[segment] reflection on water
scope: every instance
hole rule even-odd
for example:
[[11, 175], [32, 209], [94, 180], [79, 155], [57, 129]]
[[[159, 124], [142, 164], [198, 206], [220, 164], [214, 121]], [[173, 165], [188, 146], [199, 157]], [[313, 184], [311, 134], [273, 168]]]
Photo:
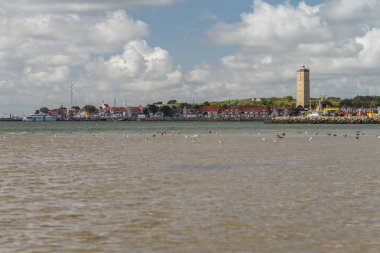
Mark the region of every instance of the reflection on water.
[[[380, 140], [376, 139], [376, 129], [369, 130], [357, 140], [353, 129], [335, 129], [337, 137], [328, 136], [329, 130], [320, 130], [318, 136], [313, 132], [306, 133], [297, 129], [288, 131], [285, 139], [273, 139], [279, 130], [228, 131], [209, 134], [205, 131], [197, 138], [185, 138], [198, 130], [178, 133], [174, 131], [164, 135], [135, 131], [125, 135], [123, 131], [67, 132], [4, 132], [0, 134], [0, 252], [362, 252], [380, 252], [380, 220], [380, 165], [378, 154]], [[348, 133], [353, 137], [342, 137]]]

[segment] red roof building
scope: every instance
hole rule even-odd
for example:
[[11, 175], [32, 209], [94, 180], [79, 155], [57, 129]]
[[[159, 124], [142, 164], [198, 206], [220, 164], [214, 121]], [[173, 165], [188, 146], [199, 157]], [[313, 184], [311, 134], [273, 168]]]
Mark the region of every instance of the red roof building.
[[245, 106], [238, 106], [240, 107], [235, 107], [229, 108], [224, 110], [225, 113], [230, 114], [246, 114], [263, 113], [267, 113], [269, 112], [269, 108], [265, 107], [261, 107]]
[[105, 107], [103, 110], [107, 112], [114, 113], [121, 113], [127, 111], [127, 108], [123, 107]]
[[204, 113], [218, 113], [223, 109], [219, 106], [213, 105], [215, 106], [202, 106], [201, 108], [201, 112]]

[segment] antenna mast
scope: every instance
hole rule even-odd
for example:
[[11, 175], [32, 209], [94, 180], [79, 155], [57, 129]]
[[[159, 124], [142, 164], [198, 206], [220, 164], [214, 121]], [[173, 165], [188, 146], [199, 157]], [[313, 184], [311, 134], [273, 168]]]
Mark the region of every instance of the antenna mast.
[[74, 84], [72, 81], [70, 85], [71, 90], [71, 94], [70, 92], [71, 97], [70, 104], [70, 109], [73, 105], [73, 88]]

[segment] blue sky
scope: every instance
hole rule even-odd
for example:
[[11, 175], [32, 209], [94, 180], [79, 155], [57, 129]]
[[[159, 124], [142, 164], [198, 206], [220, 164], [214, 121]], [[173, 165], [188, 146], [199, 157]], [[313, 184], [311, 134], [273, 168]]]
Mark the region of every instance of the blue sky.
[[30, 113], [44, 105], [50, 108], [70, 105], [70, 83], [74, 82], [74, 100], [76, 105], [111, 103], [116, 96], [118, 102], [127, 100], [130, 105], [142, 105], [158, 101], [165, 102], [173, 98], [185, 102], [197, 102], [221, 100], [231, 98], [247, 98], [295, 95], [295, 71], [303, 63], [311, 69], [311, 97], [328, 96], [351, 97], [358, 95], [380, 95], [380, 43], [380, 2], [375, 0], [350, 1], [342, 0], [307, 1], [241, 0], [90, 0], [34, 0], [32, 6], [28, 0], [0, 1], [0, 26], [2, 33], [0, 37], [0, 113]]
[[[147, 40], [151, 45], [165, 45], [169, 50], [178, 63], [180, 63], [184, 70], [189, 70], [195, 65], [202, 61], [209, 61], [216, 64], [222, 56], [232, 52], [237, 47], [231, 46], [226, 46], [215, 49], [215, 46], [204, 39], [204, 35], [210, 27], [218, 21], [206, 16], [213, 15], [220, 20], [230, 23], [239, 22], [241, 13], [252, 11], [252, 0], [184, 0], [183, 2], [165, 7], [134, 10], [128, 12], [134, 17], [143, 20], [150, 25], [151, 33]], [[283, 3], [284, 1], [273, 0], [266, 2], [273, 4]], [[324, 1], [304, 1], [309, 4], [318, 4]], [[297, 5], [300, 1], [287, 1], [293, 5]]]
[[204, 39], [204, 35], [207, 31], [216, 21], [206, 16], [212, 14], [221, 19], [230, 22], [235, 22], [239, 21], [241, 13], [251, 9], [252, 1], [248, 0], [228, 1], [208, 1], [195, 0], [191, 1], [187, 1], [163, 8], [155, 8], [147, 10], [139, 10], [131, 12], [132, 16], [140, 18], [150, 24], [151, 34], [147, 40], [151, 45], [165, 45], [170, 49], [172, 55], [181, 65], [185, 70], [189, 70], [193, 66], [201, 61], [208, 61], [216, 63], [220, 57], [233, 50], [234, 47], [222, 47], [217, 50], [213, 50], [215, 47]]

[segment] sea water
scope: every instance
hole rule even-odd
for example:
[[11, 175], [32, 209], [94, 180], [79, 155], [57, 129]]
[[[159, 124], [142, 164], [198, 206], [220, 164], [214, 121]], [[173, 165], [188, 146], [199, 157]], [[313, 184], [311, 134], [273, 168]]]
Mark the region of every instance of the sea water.
[[93, 122], [74, 123], [66, 122], [46, 123], [2, 122], [0, 129], [0, 252], [380, 252], [380, 186], [379, 127], [375, 125], [267, 125], [262, 123], [246, 122]]

